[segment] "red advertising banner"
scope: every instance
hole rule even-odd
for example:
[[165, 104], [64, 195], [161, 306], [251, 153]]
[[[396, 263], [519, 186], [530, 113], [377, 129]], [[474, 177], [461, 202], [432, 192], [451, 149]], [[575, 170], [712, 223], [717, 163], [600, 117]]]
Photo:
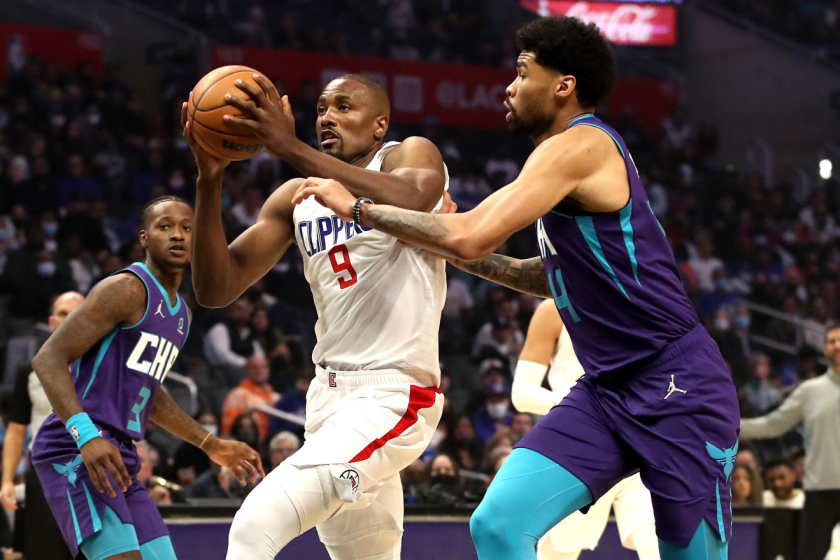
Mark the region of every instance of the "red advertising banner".
[[[255, 68], [271, 79], [281, 79], [288, 92], [295, 93], [303, 81], [310, 80], [319, 91], [331, 80], [345, 73], [358, 73], [368, 75], [386, 87], [390, 95], [394, 122], [418, 124], [432, 118], [448, 126], [490, 129], [506, 128], [504, 101], [506, 88], [516, 76], [515, 70], [489, 66], [447, 64], [366, 57], [342, 56], [318, 53], [216, 45], [212, 47], [212, 67], [237, 64]], [[679, 103], [680, 89], [678, 82], [672, 81], [621, 79], [609, 101], [610, 114], [617, 115], [626, 105], [631, 105], [648, 132], [653, 132]]]
[[677, 29], [676, 6], [617, 2], [549, 0], [522, 0], [523, 6], [544, 16], [570, 16], [579, 18], [584, 21], [595, 23], [609, 40], [617, 44], [645, 46], [673, 46], [676, 42]]
[[0, 78], [4, 79], [24, 65], [28, 56], [33, 56], [60, 64], [68, 70], [74, 68], [79, 62], [89, 62], [92, 66], [97, 81], [102, 75], [104, 43], [102, 35], [95, 32], [33, 26], [17, 25], [0, 23]]

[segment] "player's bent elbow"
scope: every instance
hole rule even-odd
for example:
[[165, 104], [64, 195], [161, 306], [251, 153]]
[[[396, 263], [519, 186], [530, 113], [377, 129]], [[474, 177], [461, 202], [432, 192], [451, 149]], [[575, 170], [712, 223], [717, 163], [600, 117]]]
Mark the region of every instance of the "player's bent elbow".
[[450, 252], [458, 259], [465, 262], [470, 262], [477, 261], [490, 255], [494, 251], [492, 247], [487, 246], [474, 238], [469, 236], [463, 236], [452, 240], [453, 241], [449, 244]]
[[43, 348], [37, 352], [31, 363], [32, 370], [40, 377], [40, 372], [45, 371], [47, 367], [48, 357], [46, 356], [44, 351], [45, 347], [41, 347]]

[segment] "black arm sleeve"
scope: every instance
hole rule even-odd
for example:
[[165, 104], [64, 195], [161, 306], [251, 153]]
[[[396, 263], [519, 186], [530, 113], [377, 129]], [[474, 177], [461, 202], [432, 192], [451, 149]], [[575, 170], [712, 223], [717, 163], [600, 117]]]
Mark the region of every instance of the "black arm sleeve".
[[29, 425], [31, 421], [32, 405], [28, 389], [29, 377], [32, 372], [28, 364], [19, 369], [15, 381], [11, 403], [7, 416], [9, 421], [25, 425]]

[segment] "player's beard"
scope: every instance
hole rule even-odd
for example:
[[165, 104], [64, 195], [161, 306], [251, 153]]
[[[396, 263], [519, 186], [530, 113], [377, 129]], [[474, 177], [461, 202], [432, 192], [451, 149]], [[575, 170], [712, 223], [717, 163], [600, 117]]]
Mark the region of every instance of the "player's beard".
[[509, 130], [512, 134], [533, 137], [541, 133], [546, 127], [547, 120], [543, 114], [535, 109], [526, 107], [515, 108], [510, 102], [507, 106], [511, 114], [509, 126]]
[[340, 161], [347, 162], [347, 159], [345, 158], [344, 147], [343, 139], [339, 138], [337, 143], [332, 146], [328, 148], [321, 147], [319, 142], [319, 150], [328, 155], [340, 160]]

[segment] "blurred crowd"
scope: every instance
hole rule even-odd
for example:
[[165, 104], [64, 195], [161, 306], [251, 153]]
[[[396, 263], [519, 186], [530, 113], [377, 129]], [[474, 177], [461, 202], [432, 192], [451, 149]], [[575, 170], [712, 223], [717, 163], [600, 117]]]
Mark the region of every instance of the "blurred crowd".
[[[190, 89], [172, 91], [163, 107], [151, 107], [110, 68], [98, 84], [85, 64], [71, 70], [33, 59], [0, 86], [0, 335], [2, 384], [9, 388], [19, 367], [25, 368], [42, 339], [52, 299], [67, 289], [86, 293], [97, 281], [144, 256], [137, 238], [140, 208], [148, 199], [165, 194], [194, 198], [195, 164], [180, 130], [176, 109]], [[766, 414], [802, 381], [819, 374], [823, 331], [840, 311], [840, 190], [834, 180], [811, 186], [786, 182], [767, 184], [761, 176], [722, 166], [716, 157], [718, 138], [714, 122], [696, 122], [680, 108], [648, 135], [630, 106], [609, 113], [621, 115], [611, 123], [624, 137], [648, 191], [651, 205], [673, 246], [686, 288], [702, 319], [722, 349], [739, 388], [745, 417]], [[316, 315], [298, 251], [293, 248], [261, 281], [225, 310], [206, 310], [195, 304], [188, 272], [181, 291], [195, 314], [190, 338], [172, 370], [190, 377], [199, 387], [196, 418], [211, 431], [248, 443], [261, 452], [267, 465], [275, 465], [300, 446], [306, 391], [314, 373], [310, 360]], [[404, 473], [406, 501], [423, 504], [476, 503], [514, 444], [531, 428], [536, 419], [511, 408], [511, 378], [536, 301], [449, 268], [440, 342], [446, 410], [428, 452]], [[469, 209], [515, 177], [531, 148], [527, 141], [496, 132], [449, 129], [432, 123], [416, 126], [392, 125], [389, 140], [420, 134], [438, 144], [450, 172], [450, 192], [461, 209]], [[228, 473], [211, 466], [204, 455], [152, 426], [143, 448], [145, 475], [162, 503], [193, 498], [241, 497], [246, 491]], [[230, 166], [224, 175], [223, 216], [229, 240], [252, 224], [269, 193], [297, 172], [266, 153]], [[382, 2], [388, 13], [385, 37], [402, 29], [416, 50], [435, 42], [412, 36], [425, 17], [438, 22], [442, 31], [464, 23], [452, 5], [479, 11], [484, 2]], [[783, 461], [792, 461], [794, 474], [805, 443], [797, 431], [750, 448], [756, 464], [743, 471], [753, 502], [764, 471], [768, 480]], [[301, 139], [313, 137], [317, 91], [311, 82], [289, 93]], [[314, 7], [300, 0], [281, 29], [262, 32], [268, 46], [293, 46], [295, 24]], [[530, 228], [511, 237], [499, 251], [522, 259], [537, 255], [536, 233]], [[170, 4], [183, 17], [219, 17], [205, 8], [213, 3], [183, 1]], [[776, 318], [756, 312], [755, 304], [781, 312]], [[261, 412], [261, 406], [285, 412], [283, 420]], [[756, 334], [777, 342], [774, 346], [757, 345]], [[310, 38], [299, 37], [303, 48], [314, 48]], [[399, 7], [413, 7], [403, 19]], [[168, 383], [175, 395], [181, 386]]]
[[835, 0], [778, 0], [771, 2], [760, 0], [710, 0], [754, 22], [777, 32], [813, 49], [822, 56], [840, 59], [840, 4]]
[[[216, 42], [268, 48], [283, 48], [345, 55], [374, 56], [455, 63], [462, 62], [497, 65], [512, 52], [513, 30], [518, 22], [508, 21], [506, 33], [491, 21], [491, 3], [480, 0], [288, 0], [269, 2], [252, 1], [233, 3], [222, 0], [179, 0], [175, 2], [152, 0], [149, 4], [208, 34]], [[527, 18], [527, 12], [512, 2], [509, 8]]]

